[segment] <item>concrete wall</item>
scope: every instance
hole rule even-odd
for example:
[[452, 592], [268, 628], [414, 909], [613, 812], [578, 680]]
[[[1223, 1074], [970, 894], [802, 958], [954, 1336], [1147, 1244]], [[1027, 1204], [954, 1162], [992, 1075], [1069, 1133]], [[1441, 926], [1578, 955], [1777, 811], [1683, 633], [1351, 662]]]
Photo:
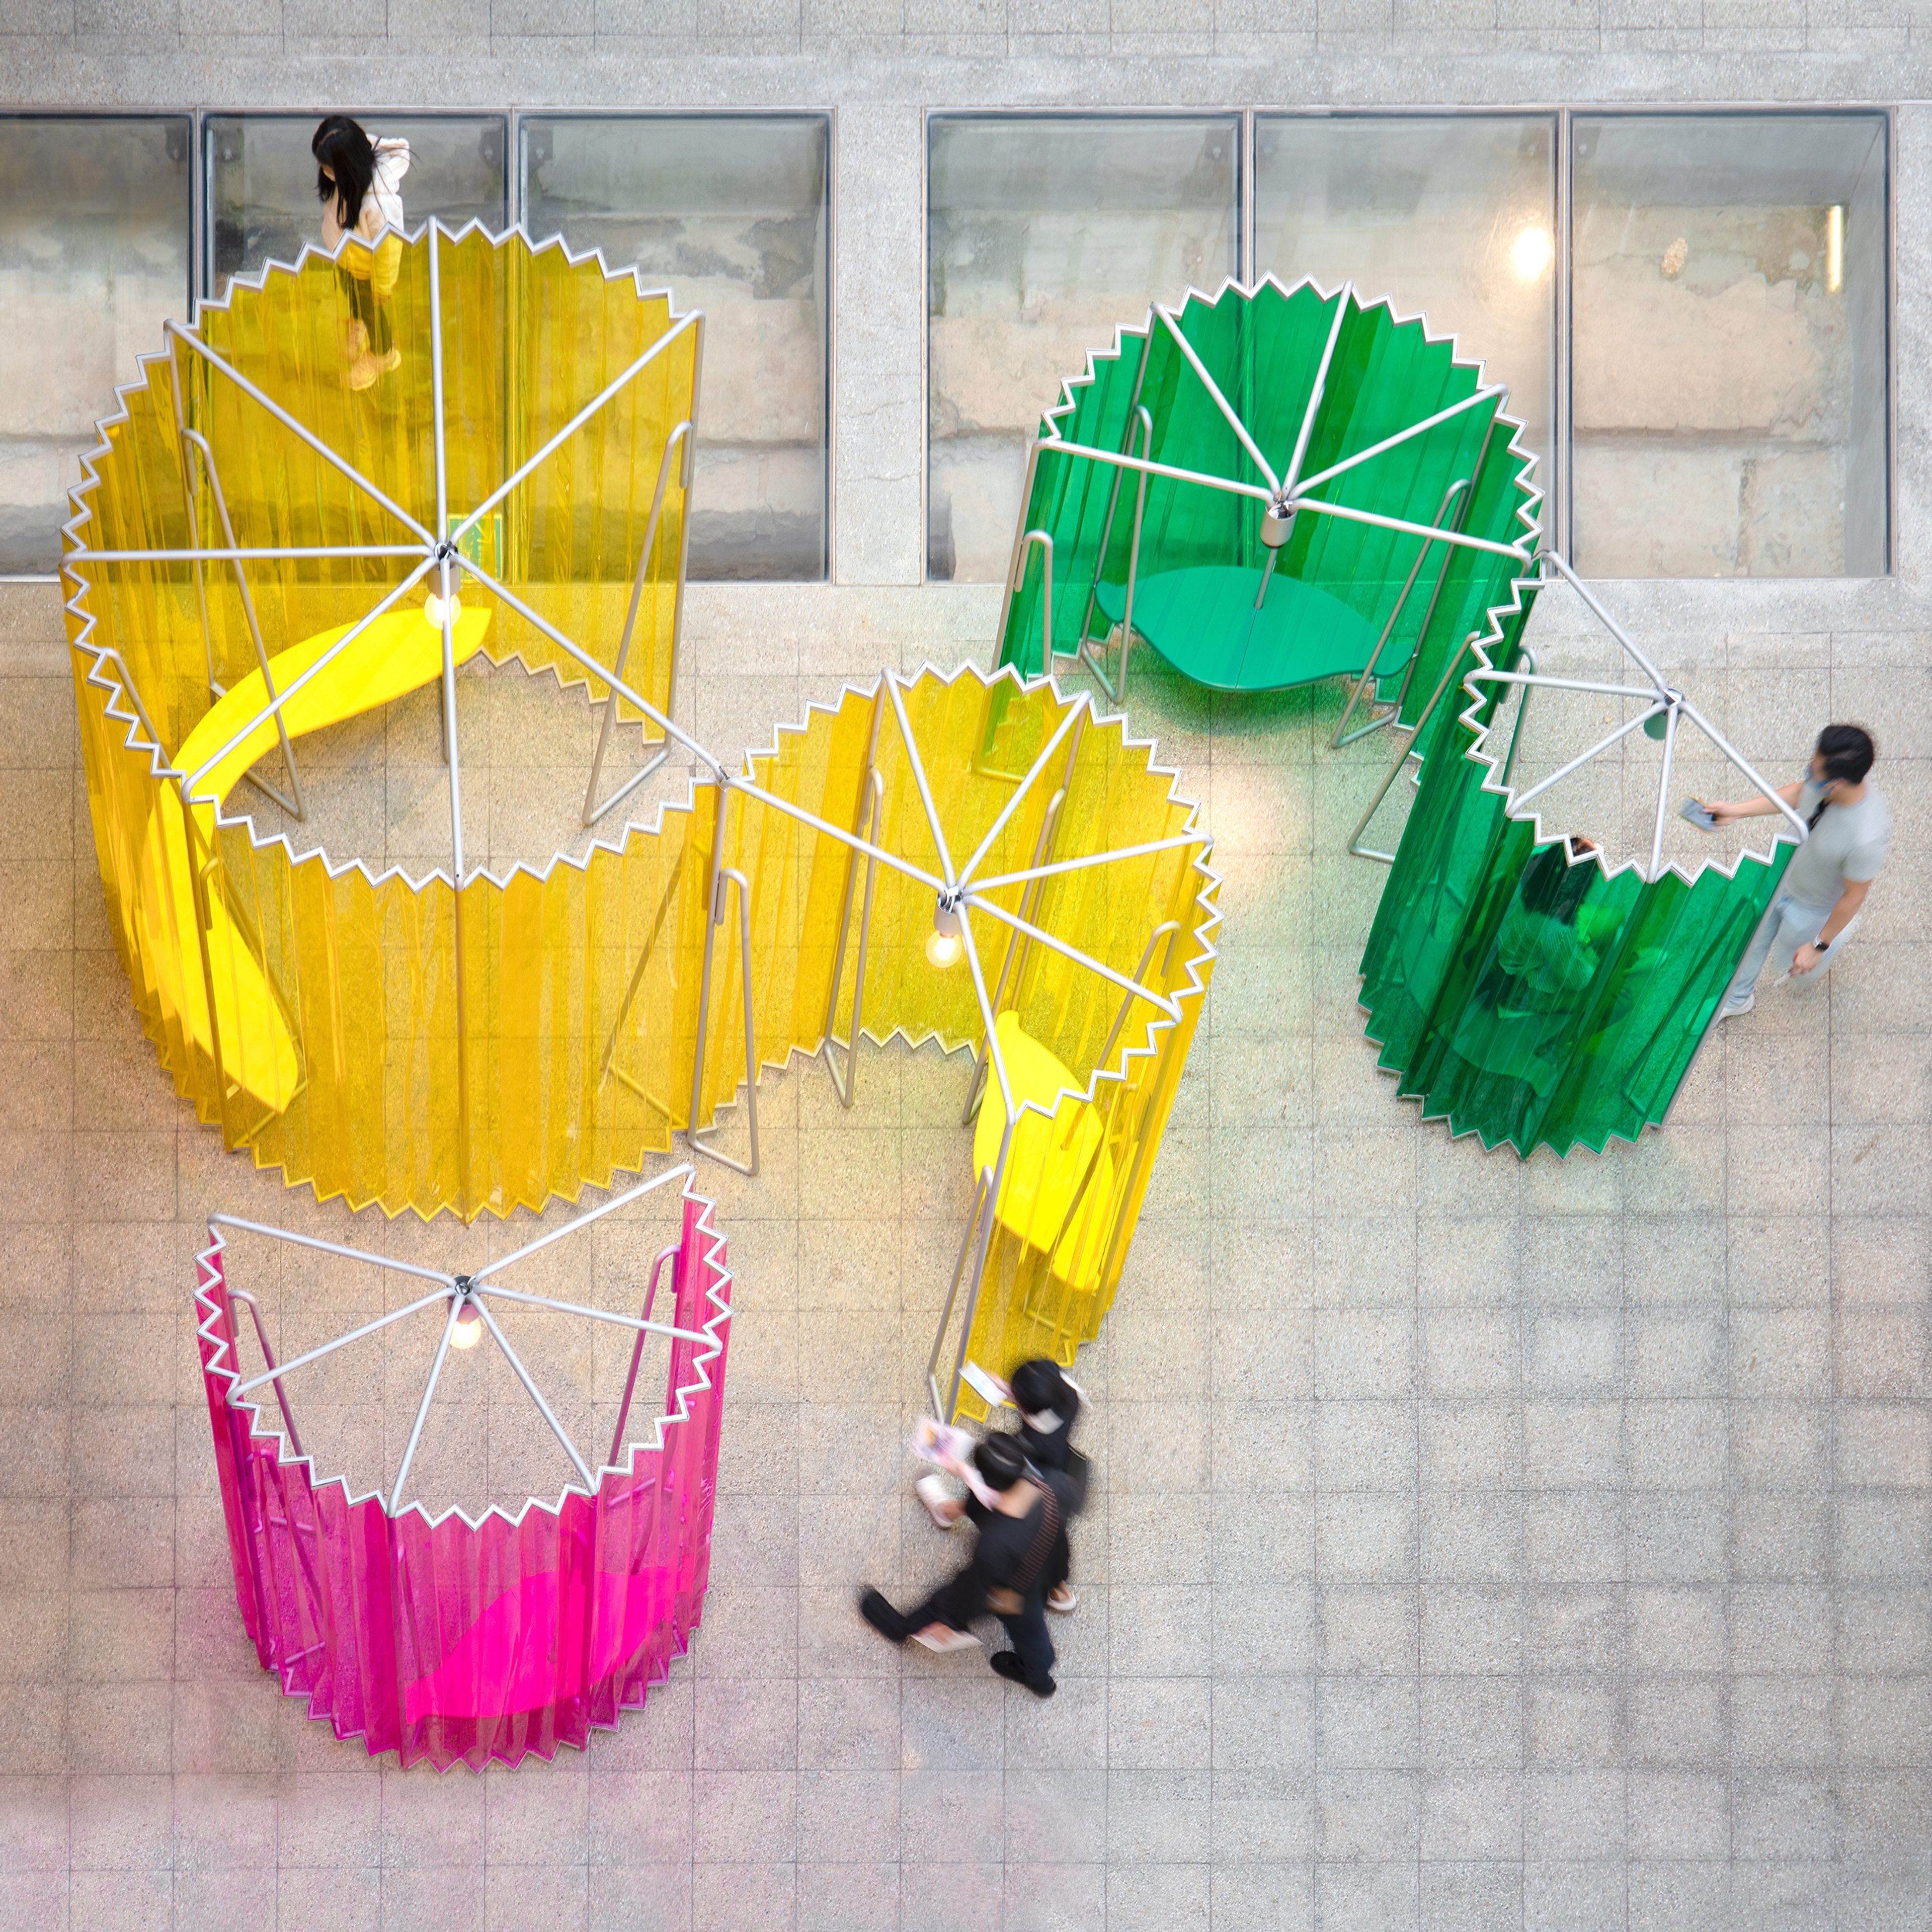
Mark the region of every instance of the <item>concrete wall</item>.
[[[923, 560], [923, 110], [968, 107], [1862, 102], [1896, 105], [1896, 571], [1886, 580], [1651, 581], [1619, 592], [1619, 607], [1675, 630], [1768, 623], [1791, 629], [1917, 628], [1931, 531], [1923, 422], [1932, 326], [1924, 293], [1932, 193], [1925, 172], [1932, 118], [1921, 104], [1932, 17], [1921, 28], [1914, 0], [1324, 0], [1064, 1], [1054, 8], [994, 0], [406, 0], [349, 13], [309, 0], [0, 0], [0, 107], [313, 106], [334, 100], [475, 106], [824, 106], [834, 109], [833, 583], [784, 594], [788, 622], [850, 632], [910, 621], [907, 598], [880, 589], [919, 584]], [[958, 606], [921, 614], [916, 627], [937, 637], [975, 628], [984, 592], [935, 584], [914, 598]], [[744, 592], [750, 621], [770, 599]]]

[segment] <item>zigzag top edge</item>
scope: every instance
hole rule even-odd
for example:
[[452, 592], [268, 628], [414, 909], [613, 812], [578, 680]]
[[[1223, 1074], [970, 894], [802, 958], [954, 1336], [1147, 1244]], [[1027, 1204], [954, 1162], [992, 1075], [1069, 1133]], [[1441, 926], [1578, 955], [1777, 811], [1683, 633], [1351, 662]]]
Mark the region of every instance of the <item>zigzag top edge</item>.
[[[1486, 700], [1473, 681], [1480, 673], [1472, 670], [1460, 681], [1460, 688], [1470, 700], [1456, 716], [1455, 724], [1470, 736], [1458, 755], [1485, 770], [1479, 789], [1503, 798], [1504, 815], [1514, 823], [1531, 824], [1534, 846], [1543, 848], [1574, 835], [1570, 832], [1547, 832], [1540, 809], [1522, 814], [1513, 803], [1522, 786], [1502, 784], [1497, 775], [1505, 754], [1492, 754], [1486, 747], [1496, 724], [1484, 725], [1476, 716]], [[1762, 851], [1747, 845], [1729, 862], [1714, 856], [1701, 861], [1690, 871], [1675, 859], [1664, 868], [1664, 874], [1675, 874], [1687, 886], [1694, 887], [1708, 872], [1732, 880], [1747, 862], [1768, 867], [1777, 863], [1778, 848], [1798, 843], [1780, 830], [1774, 832], [1770, 845]], [[1510, 602], [1489, 608], [1489, 631], [1471, 647], [1484, 671], [1497, 668], [1490, 647], [1503, 643], [1502, 623], [1523, 610], [1525, 586], [1534, 592], [1545, 586], [1529, 578], [1519, 578], [1512, 581]], [[1606, 881], [1634, 869], [1642, 876], [1648, 868], [1635, 853], [1612, 866], [1600, 844], [1596, 850], [1575, 863], [1593, 863]], [[1774, 818], [1771, 823], [1781, 827], [1785, 821]]]
[[[341, 1490], [346, 1509], [373, 1502], [392, 1522], [415, 1514], [432, 1531], [454, 1517], [479, 1534], [493, 1517], [515, 1530], [532, 1510], [557, 1520], [572, 1498], [594, 1502], [608, 1478], [634, 1479], [638, 1454], [662, 1453], [670, 1431], [692, 1421], [691, 1399], [716, 1386], [710, 1370], [724, 1351], [731, 1313], [730, 1292], [735, 1277], [727, 1268], [706, 1294], [716, 1312], [700, 1325], [712, 1346], [692, 1357], [698, 1378], [677, 1387], [676, 1409], [668, 1408], [652, 1420], [652, 1440], [626, 1440], [624, 1461], [597, 1466], [598, 1492], [586, 1491], [577, 1482], [563, 1484], [554, 1503], [533, 1496], [513, 1511], [494, 1504], [475, 1516], [457, 1504], [432, 1516], [422, 1503], [411, 1501], [399, 1512], [392, 1511], [380, 1489], [355, 1493], [345, 1475], [318, 1478], [313, 1454], [290, 1455], [286, 1432], [268, 1420], [266, 1403], [236, 1399], [232, 1392], [242, 1379], [238, 1365], [226, 1358], [228, 1344], [217, 1328], [224, 1312], [212, 1292], [226, 1277], [219, 1258], [230, 1245], [222, 1231], [211, 1228], [209, 1243], [195, 1257], [202, 1276], [194, 1299], [205, 1311], [196, 1328], [197, 1340], [210, 1345], [202, 1360], [204, 1378], [226, 1385], [222, 1396], [228, 1407], [248, 1417], [250, 1442], [274, 1443], [278, 1466], [303, 1468], [312, 1494], [334, 1487]], [[687, 1185], [681, 1198], [700, 1204], [694, 1231], [707, 1241], [704, 1258], [715, 1268], [718, 1250], [728, 1244], [712, 1220], [716, 1203]]]
[[1535, 514], [1547, 494], [1532, 476], [1539, 458], [1521, 444], [1527, 422], [1507, 410], [1508, 386], [1487, 384], [1486, 361], [1462, 354], [1460, 331], [1435, 329], [1422, 310], [1402, 311], [1391, 292], [1364, 299], [1352, 279], [1328, 287], [1310, 274], [1286, 284], [1271, 272], [1250, 283], [1228, 276], [1212, 293], [1190, 285], [1177, 303], [1151, 303], [1141, 324], [1117, 323], [1112, 346], [1088, 350], [1084, 373], [1062, 379], [1060, 401], [1041, 412], [1047, 431], [1040, 440], [1044, 447], [1062, 442], [1062, 421], [1078, 406], [1075, 391], [1098, 380], [1100, 362], [1119, 360], [1128, 339], [1142, 340], [1151, 330], [1156, 315], [1164, 313], [1178, 317], [1192, 304], [1214, 308], [1230, 294], [1250, 302], [1264, 289], [1271, 289], [1286, 299], [1305, 290], [1312, 290], [1323, 303], [1354, 297], [1360, 313], [1384, 308], [1396, 328], [1420, 324], [1426, 344], [1450, 347], [1452, 367], [1474, 371], [1479, 387], [1498, 386], [1503, 392], [1494, 419], [1511, 428], [1504, 453], [1520, 459], [1511, 483], [1526, 500], [1516, 507], [1516, 515], [1533, 534], [1541, 527]]

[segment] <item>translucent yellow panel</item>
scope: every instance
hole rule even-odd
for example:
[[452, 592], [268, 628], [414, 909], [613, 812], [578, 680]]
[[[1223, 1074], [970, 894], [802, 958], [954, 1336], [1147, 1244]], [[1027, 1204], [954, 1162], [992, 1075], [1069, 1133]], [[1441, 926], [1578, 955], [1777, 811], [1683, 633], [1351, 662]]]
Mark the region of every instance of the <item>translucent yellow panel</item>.
[[[371, 622], [372, 612], [448, 536], [467, 563], [454, 653], [518, 659], [608, 694], [545, 630], [547, 622], [661, 709], [669, 706], [682, 574], [691, 409], [702, 322], [562, 249], [430, 232], [350, 262], [313, 254], [204, 310], [192, 338], [175, 332], [102, 433], [68, 551], [69, 619], [97, 846], [116, 938], [143, 1021], [178, 1085], [236, 1147], [354, 1204], [473, 1213], [542, 1201], [669, 1143], [662, 1076], [674, 1049], [674, 989], [695, 984], [676, 948], [701, 941], [706, 860], [682, 867], [688, 816], [668, 814], [662, 832], [511, 880], [376, 878], [346, 854], [293, 856], [214, 807], [278, 734], [260, 706], [272, 686], [292, 739], [385, 701], [440, 675], [441, 629], [421, 620], [430, 579]], [[357, 283], [387, 305], [397, 364], [362, 388], [350, 381]], [[81, 561], [100, 550], [172, 554]], [[537, 622], [489, 590], [500, 583]]]
[[[700, 349], [695, 324], [558, 247], [423, 236], [401, 250], [390, 296], [398, 367], [361, 391], [345, 382], [346, 286], [338, 264], [313, 255], [203, 314], [205, 353], [177, 338], [109, 429], [68, 553], [70, 638], [97, 848], [112, 926], [143, 1023], [179, 1089], [229, 1143], [326, 1198], [469, 1219], [603, 1186], [734, 1099], [746, 1076], [748, 977], [755, 1066], [818, 1051], [860, 1004], [866, 1034], [987, 1051], [971, 973], [931, 964], [934, 880], [973, 866], [978, 895], [968, 926], [999, 1030], [1030, 1066], [1015, 1136], [1069, 1150], [1054, 1180], [1001, 1197], [970, 1347], [995, 1371], [1042, 1352], [1068, 1360], [1110, 1301], [1212, 967], [1214, 884], [1194, 810], [1122, 728], [1042, 683], [969, 670], [847, 692], [651, 825], [613, 827], [581, 860], [420, 880], [268, 838], [220, 802], [279, 736], [260, 704], [272, 686], [292, 741], [440, 677], [445, 641], [418, 588], [379, 616], [376, 605], [447, 536], [466, 562], [451, 653], [486, 652], [610, 690], [551, 633], [570, 639], [654, 705], [668, 702], [682, 562], [688, 420]], [[1036, 880], [1010, 874], [1184, 835], [1187, 842]], [[109, 560], [88, 552], [235, 548], [322, 555]], [[431, 313], [442, 319], [440, 484]], [[1124, 990], [1089, 962], [1161, 995], [1160, 1005]], [[997, 1079], [985, 1098], [1002, 1137], [1007, 1117]], [[855, 831], [897, 862], [878, 863], [848, 842]], [[1084, 959], [1002, 921], [1004, 911]], [[872, 916], [858, 944], [868, 869]]]

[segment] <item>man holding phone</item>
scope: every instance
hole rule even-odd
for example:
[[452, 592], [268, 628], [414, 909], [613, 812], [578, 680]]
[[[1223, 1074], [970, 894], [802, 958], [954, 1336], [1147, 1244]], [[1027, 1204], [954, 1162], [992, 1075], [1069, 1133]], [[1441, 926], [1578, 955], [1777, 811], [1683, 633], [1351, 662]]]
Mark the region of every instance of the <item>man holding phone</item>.
[[[1886, 858], [1891, 825], [1886, 801], [1868, 776], [1876, 757], [1870, 734], [1856, 724], [1832, 724], [1820, 732], [1806, 777], [1780, 789], [1779, 795], [1808, 823], [1808, 836], [1792, 854], [1774, 898], [1749, 944], [1716, 1017], [1722, 1020], [1750, 1012], [1754, 1006], [1754, 984], [1768, 956], [1780, 977], [1803, 978], [1827, 970], [1839, 955]], [[1716, 826], [1778, 812], [1772, 800], [1762, 796], [1742, 802], [1709, 804], [1706, 809]]]

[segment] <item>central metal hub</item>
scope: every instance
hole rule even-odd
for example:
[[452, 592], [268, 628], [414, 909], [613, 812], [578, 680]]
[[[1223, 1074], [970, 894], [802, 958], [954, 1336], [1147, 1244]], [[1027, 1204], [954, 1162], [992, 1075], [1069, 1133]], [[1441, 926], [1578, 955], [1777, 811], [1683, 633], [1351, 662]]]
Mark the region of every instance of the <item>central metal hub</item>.
[[1268, 506], [1261, 526], [1260, 538], [1264, 546], [1277, 550], [1286, 544], [1291, 536], [1299, 506], [1293, 500], [1284, 495], [1273, 500]]

